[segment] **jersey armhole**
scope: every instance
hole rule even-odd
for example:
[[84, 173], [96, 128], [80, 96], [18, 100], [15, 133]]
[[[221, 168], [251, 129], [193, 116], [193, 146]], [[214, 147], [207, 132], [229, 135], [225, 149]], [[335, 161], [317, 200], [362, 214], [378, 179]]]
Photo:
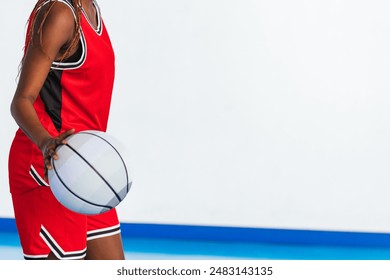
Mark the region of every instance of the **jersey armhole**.
[[[53, 61], [51, 68], [51, 69], [60, 70], [67, 70], [79, 68], [84, 62], [86, 58], [86, 44], [84, 36], [81, 30], [80, 31], [80, 40], [79, 45], [75, 53], [68, 58], [62, 61]], [[72, 1], [66, 0], [55, 0], [54, 1], [62, 3], [68, 6], [71, 10], [74, 17], [75, 23], [77, 19], [76, 12], [76, 11], [71, 2]], [[45, 5], [53, 1], [53, 0], [47, 0], [38, 7], [37, 11], [38, 11]]]

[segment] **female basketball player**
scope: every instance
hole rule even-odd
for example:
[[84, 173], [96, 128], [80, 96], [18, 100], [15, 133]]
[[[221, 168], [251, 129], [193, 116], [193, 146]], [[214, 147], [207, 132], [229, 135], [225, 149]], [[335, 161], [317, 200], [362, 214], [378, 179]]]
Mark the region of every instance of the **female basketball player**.
[[88, 216], [71, 212], [58, 203], [52, 194], [46, 178], [47, 169], [52, 168], [49, 160], [58, 158], [54, 150], [57, 146], [64, 143], [66, 137], [76, 131], [91, 129], [106, 131], [114, 77], [114, 53], [97, 4], [95, 0], [39, 0], [32, 12], [26, 38], [25, 52], [22, 62], [19, 82], [11, 106], [11, 113], [20, 128], [16, 133], [10, 152], [9, 161], [9, 178], [16, 222], [25, 259], [124, 259], [119, 223], [115, 209], [100, 215]]

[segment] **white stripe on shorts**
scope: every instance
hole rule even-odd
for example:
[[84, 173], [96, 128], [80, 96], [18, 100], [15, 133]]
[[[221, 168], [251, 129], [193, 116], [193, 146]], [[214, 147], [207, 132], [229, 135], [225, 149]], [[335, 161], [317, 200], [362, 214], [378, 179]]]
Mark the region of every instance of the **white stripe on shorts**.
[[118, 225], [110, 227], [100, 229], [89, 231], [87, 233], [87, 240], [91, 240], [104, 237], [115, 235], [120, 233], [121, 232], [119, 223]]
[[45, 228], [42, 224], [41, 228], [40, 235], [48, 246], [58, 259], [67, 260], [77, 259], [81, 259], [85, 257], [86, 255], [86, 248], [82, 250], [78, 251], [65, 252], [58, 244]]

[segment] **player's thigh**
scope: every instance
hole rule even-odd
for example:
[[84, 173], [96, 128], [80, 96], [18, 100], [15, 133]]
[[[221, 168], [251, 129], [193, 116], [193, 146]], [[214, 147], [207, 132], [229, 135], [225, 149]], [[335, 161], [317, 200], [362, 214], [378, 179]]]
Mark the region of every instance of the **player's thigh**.
[[124, 252], [122, 244], [121, 235], [117, 234], [105, 237], [95, 239], [87, 241], [87, 254], [86, 259], [95, 260], [125, 260]]
[[88, 216], [87, 248], [87, 254], [86, 259], [112, 259], [119, 260], [124, 259], [124, 253], [120, 231], [120, 225], [118, 217], [115, 208], [109, 211], [102, 214]]

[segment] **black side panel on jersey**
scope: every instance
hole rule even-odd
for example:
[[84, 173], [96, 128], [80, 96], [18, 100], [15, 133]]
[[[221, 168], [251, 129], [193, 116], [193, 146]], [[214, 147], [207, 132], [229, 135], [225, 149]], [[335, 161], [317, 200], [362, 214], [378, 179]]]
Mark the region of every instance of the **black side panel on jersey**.
[[61, 113], [62, 105], [62, 95], [61, 78], [63, 71], [61, 70], [51, 70], [48, 74], [47, 78], [40, 92], [40, 96], [45, 106], [45, 110], [50, 117], [58, 132], [60, 132], [62, 125]]

